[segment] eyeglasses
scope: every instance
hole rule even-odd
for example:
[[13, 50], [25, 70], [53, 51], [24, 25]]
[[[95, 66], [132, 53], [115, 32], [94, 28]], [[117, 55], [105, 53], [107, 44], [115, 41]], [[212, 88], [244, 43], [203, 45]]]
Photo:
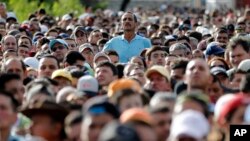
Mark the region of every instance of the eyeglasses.
[[54, 52], [56, 52], [57, 49], [61, 50], [65, 48], [64, 46], [57, 46], [59, 47], [54, 47], [50, 49]]

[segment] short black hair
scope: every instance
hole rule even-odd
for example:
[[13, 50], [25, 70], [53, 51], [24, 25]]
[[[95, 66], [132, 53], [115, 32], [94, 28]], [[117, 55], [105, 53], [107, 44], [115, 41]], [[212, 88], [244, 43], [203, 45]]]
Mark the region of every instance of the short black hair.
[[14, 98], [13, 94], [10, 93], [5, 91], [6, 90], [0, 89], [0, 95], [7, 97], [11, 100], [11, 103], [13, 111], [17, 112], [17, 109], [19, 105], [18, 101]]
[[55, 56], [48, 54], [46, 54], [39, 59], [40, 60], [44, 58], [48, 58], [55, 59], [57, 63], [58, 68], [60, 68], [60, 65], [58, 60]]
[[193, 37], [198, 40], [199, 43], [202, 39], [202, 34], [199, 32], [195, 31], [192, 31], [189, 33], [189, 37]]
[[183, 69], [183, 74], [185, 74], [185, 72], [187, 65], [189, 61], [187, 59], [181, 58], [177, 58], [179, 59], [174, 60], [172, 64], [171, 63], [171, 68], [172, 70], [177, 69]]
[[68, 52], [64, 58], [64, 62], [66, 62], [70, 65], [72, 65], [76, 63], [78, 59], [79, 60], [84, 61], [86, 60], [82, 54], [77, 51], [72, 51]]
[[105, 67], [109, 67], [112, 71], [114, 76], [117, 76], [118, 75], [118, 71], [115, 65], [111, 63], [106, 61], [107, 62], [101, 62], [97, 64], [96, 68]]
[[118, 56], [119, 57], [118, 53], [114, 50], [108, 50], [103, 53], [107, 54], [108, 56], [111, 55]]
[[5, 90], [5, 84], [10, 81], [13, 80], [21, 80], [21, 78], [18, 74], [12, 73], [2, 73], [0, 76], [0, 89]]
[[179, 36], [177, 40], [179, 41], [182, 40], [186, 40], [189, 44], [190, 43], [190, 39], [186, 36], [180, 36], [180, 38]]

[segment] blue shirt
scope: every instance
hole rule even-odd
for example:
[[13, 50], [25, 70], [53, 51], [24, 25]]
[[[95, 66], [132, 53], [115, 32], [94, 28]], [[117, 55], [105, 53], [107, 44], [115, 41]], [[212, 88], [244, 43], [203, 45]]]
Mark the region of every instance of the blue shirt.
[[119, 62], [124, 63], [128, 62], [131, 58], [135, 56], [139, 56], [142, 51], [146, 48], [147, 48], [151, 47], [151, 43], [150, 40], [144, 37], [137, 35], [129, 42], [124, 38], [124, 35], [122, 35], [113, 38], [106, 43], [103, 49], [103, 51], [110, 50], [114, 50], [118, 53], [119, 57]]

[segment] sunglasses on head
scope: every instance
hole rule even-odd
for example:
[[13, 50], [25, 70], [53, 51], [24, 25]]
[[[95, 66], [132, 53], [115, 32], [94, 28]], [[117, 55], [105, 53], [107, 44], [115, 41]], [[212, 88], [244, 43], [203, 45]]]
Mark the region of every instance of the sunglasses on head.
[[54, 47], [50, 49], [54, 52], [58, 49], [61, 50], [65, 48], [64, 46], [57, 46], [59, 47]]

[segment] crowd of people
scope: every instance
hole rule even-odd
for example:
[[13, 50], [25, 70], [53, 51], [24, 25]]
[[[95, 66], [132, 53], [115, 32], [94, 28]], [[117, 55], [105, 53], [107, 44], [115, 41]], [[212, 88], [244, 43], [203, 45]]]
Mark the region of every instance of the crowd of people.
[[6, 4], [0, 1], [0, 32], [1, 46], [0, 103], [0, 141], [230, 141], [230, 124], [250, 124], [250, 118], [250, 8], [242, 11], [220, 9], [208, 12], [206, 9], [178, 8], [170, 5], [152, 10], [147, 10], [137, 7], [128, 11], [97, 10], [93, 11], [91, 7], [86, 7], [84, 13], [78, 17], [70, 13], [55, 18], [46, 13], [45, 9], [40, 9], [29, 15], [27, 21], [19, 21], [13, 12], [8, 12]]

